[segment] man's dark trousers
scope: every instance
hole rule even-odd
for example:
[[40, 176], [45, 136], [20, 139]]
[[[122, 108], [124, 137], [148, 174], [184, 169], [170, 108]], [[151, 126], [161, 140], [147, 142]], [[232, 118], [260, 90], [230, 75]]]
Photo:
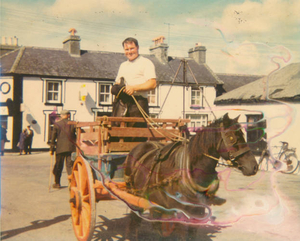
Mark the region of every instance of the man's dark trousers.
[[56, 162], [53, 171], [53, 173], [55, 177], [55, 182], [56, 184], [60, 184], [60, 180], [61, 178], [62, 172], [64, 165], [64, 160], [66, 160], [66, 167], [68, 176], [72, 174], [73, 161], [71, 159], [71, 152], [64, 152], [62, 153], [56, 154]]

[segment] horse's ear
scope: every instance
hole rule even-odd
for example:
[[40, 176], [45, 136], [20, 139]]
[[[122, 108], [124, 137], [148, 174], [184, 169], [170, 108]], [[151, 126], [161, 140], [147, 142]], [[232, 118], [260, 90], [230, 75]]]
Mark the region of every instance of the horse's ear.
[[228, 113], [226, 113], [223, 117], [223, 123], [225, 128], [229, 126], [230, 126], [231, 122], [230, 118], [229, 117]]
[[237, 123], [240, 116], [239, 114], [237, 117], [232, 120], [236, 123]]

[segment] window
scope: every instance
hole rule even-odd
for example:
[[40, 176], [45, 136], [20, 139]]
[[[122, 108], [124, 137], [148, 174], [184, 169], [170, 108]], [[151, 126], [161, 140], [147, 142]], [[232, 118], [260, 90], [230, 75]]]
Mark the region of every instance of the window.
[[155, 106], [157, 105], [157, 101], [155, 100], [157, 100], [156, 95], [156, 89], [152, 89], [154, 90], [150, 90], [148, 93], [148, 102], [150, 106]]
[[206, 127], [208, 122], [208, 115], [204, 114], [188, 114], [187, 113], [186, 118], [191, 120], [190, 124], [189, 122], [189, 127], [191, 127], [191, 130], [189, 131], [196, 131], [202, 127]]
[[112, 103], [111, 92], [111, 84], [99, 83], [99, 105], [106, 104], [110, 104]]
[[265, 133], [266, 125], [266, 120], [263, 120], [263, 116], [261, 115], [246, 115], [247, 117], [247, 131], [246, 129], [247, 135], [247, 142], [251, 150], [254, 154], [261, 154], [261, 152], [265, 149], [267, 144], [266, 142], [266, 138], [267, 138]]
[[199, 90], [199, 88], [192, 88], [191, 97], [191, 105], [193, 106], [197, 106], [202, 107], [203, 105], [203, 96], [202, 91], [203, 93], [203, 89], [202, 86]]
[[44, 78], [44, 83], [45, 99], [44, 101], [49, 104], [60, 104], [63, 102], [62, 93], [63, 95], [62, 86], [63, 80], [45, 80]]

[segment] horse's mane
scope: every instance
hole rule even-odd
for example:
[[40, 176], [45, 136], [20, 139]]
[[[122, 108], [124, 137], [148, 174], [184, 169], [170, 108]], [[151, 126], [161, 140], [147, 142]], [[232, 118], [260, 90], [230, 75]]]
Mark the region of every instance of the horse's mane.
[[[220, 127], [220, 123], [224, 122], [223, 121], [223, 118], [221, 118], [216, 120], [208, 126], [198, 131], [197, 132], [195, 136], [194, 136], [190, 139], [189, 150], [190, 156], [193, 157], [202, 156], [203, 152], [209, 154], [209, 152], [213, 147], [217, 145], [217, 134], [219, 131]], [[214, 154], [212, 153], [211, 153], [210, 154]]]

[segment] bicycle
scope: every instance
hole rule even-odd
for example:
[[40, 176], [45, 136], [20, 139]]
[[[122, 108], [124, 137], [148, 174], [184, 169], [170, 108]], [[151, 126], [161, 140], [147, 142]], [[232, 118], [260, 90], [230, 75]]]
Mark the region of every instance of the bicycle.
[[266, 148], [262, 153], [260, 157], [258, 162], [260, 170], [264, 170], [264, 166], [266, 167], [265, 171], [268, 171], [269, 166], [269, 162], [275, 170], [278, 170], [283, 173], [290, 174], [294, 172], [298, 167], [299, 166], [299, 162], [296, 153], [296, 148], [289, 148], [288, 146], [288, 142], [281, 142], [282, 144], [276, 158], [273, 157], [267, 147]]

